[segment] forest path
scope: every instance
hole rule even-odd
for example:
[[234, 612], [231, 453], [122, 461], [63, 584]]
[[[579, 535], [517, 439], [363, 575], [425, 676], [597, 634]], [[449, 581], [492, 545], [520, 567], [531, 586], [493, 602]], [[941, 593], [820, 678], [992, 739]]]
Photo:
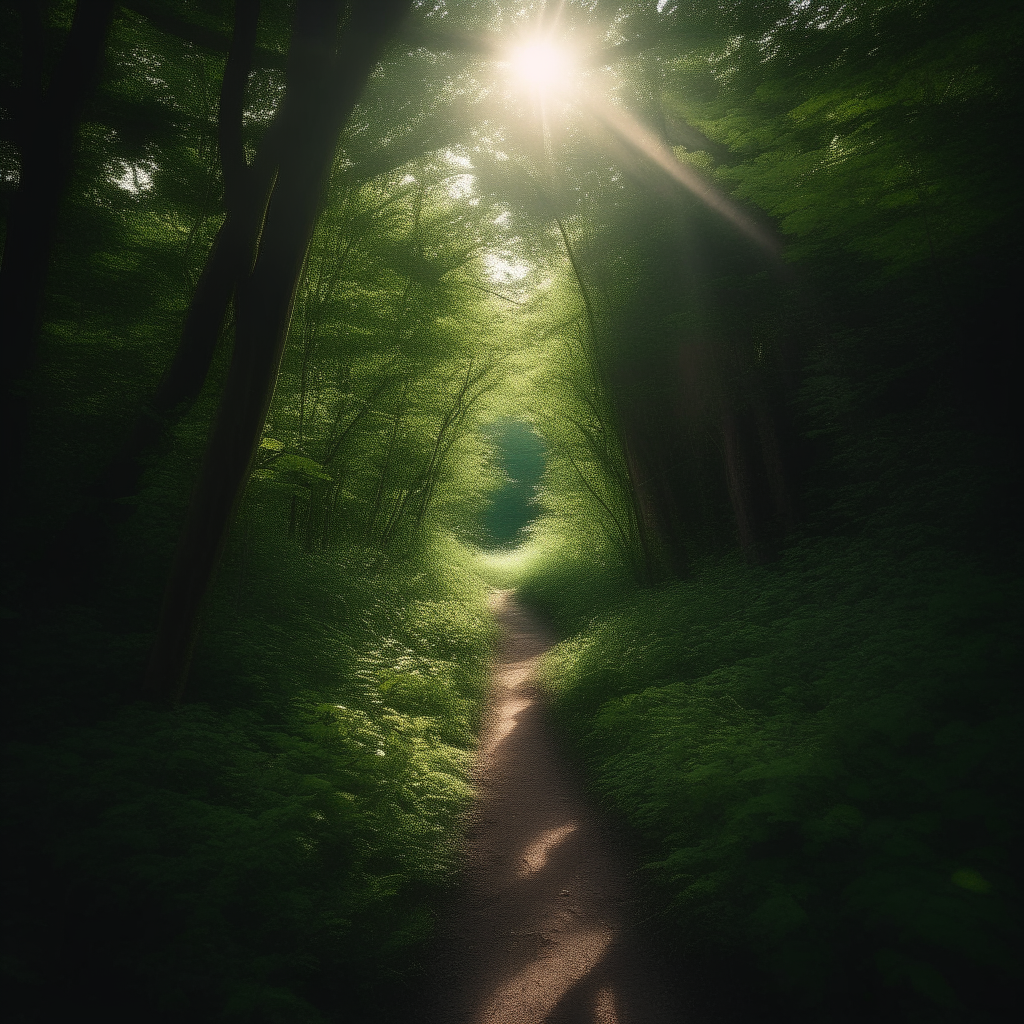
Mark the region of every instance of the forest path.
[[427, 1014], [437, 1024], [664, 1024], [681, 1020], [669, 992], [640, 950], [639, 936], [632, 922], [628, 878], [613, 841], [587, 803], [547, 724], [534, 676], [539, 657], [556, 642], [550, 631], [508, 591], [497, 591], [491, 608], [504, 632], [491, 668], [491, 693], [485, 715], [475, 773], [476, 800], [467, 824], [466, 865], [461, 885], [442, 921], [433, 956]]

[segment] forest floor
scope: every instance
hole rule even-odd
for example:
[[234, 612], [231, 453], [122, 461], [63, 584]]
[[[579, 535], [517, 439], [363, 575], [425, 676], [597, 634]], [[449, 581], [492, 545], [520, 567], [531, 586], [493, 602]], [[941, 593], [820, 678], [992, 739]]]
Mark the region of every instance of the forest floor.
[[614, 835], [589, 805], [576, 777], [555, 742], [534, 677], [539, 658], [556, 642], [550, 631], [508, 591], [496, 591], [491, 608], [503, 632], [491, 670], [491, 692], [485, 714], [474, 781], [477, 796], [466, 826], [464, 874], [443, 916], [432, 958], [427, 1014], [437, 1024], [666, 1024], [681, 1020], [672, 991], [658, 975], [635, 919], [627, 870]]

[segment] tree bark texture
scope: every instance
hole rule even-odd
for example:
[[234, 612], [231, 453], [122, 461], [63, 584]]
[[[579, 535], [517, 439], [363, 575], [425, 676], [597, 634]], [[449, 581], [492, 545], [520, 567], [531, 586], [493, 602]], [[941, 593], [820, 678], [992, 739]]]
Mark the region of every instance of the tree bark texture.
[[236, 292], [236, 340], [228, 376], [170, 573], [144, 686], [152, 698], [177, 700], [183, 690], [197, 630], [199, 612], [248, 477], [275, 386], [301, 270], [340, 135], [386, 43], [410, 5], [410, 0], [367, 0], [349, 10], [339, 46], [336, 41], [345, 4], [340, 0], [300, 0], [296, 8], [280, 131], [280, 163], [252, 269], [241, 282]]

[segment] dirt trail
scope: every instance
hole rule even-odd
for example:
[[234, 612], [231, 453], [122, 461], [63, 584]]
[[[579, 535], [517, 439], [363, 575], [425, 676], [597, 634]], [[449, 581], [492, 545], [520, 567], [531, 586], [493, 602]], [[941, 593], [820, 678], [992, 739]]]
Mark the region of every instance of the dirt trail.
[[492, 691], [483, 727], [475, 780], [478, 796], [468, 823], [467, 864], [461, 887], [443, 921], [433, 958], [431, 990], [424, 1017], [439, 1024], [673, 1024], [681, 1019], [668, 992], [639, 950], [640, 938], [630, 920], [629, 887], [613, 843], [590, 811], [546, 724], [533, 676], [538, 659], [554, 642], [553, 636], [508, 592], [497, 592], [492, 608], [505, 633], [492, 667]]

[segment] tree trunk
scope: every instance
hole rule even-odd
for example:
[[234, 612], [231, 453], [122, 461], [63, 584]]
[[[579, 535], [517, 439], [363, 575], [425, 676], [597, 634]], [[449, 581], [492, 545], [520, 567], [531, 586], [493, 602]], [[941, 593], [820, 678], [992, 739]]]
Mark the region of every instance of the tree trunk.
[[601, 356], [595, 309], [581, 267], [573, 250], [563, 219], [555, 218], [583, 300], [590, 339], [588, 356], [593, 377], [606, 403], [612, 429], [602, 423], [606, 436], [613, 431], [625, 471], [626, 479], [622, 488], [629, 505], [631, 517], [634, 525], [640, 558], [639, 570], [642, 584], [649, 587], [656, 578], [656, 569], [643, 502], [636, 477], [628, 440], [617, 412], [617, 404], [607, 369]]
[[340, 0], [298, 0], [289, 59], [287, 92], [281, 113], [280, 168], [267, 213], [254, 266], [239, 287], [236, 298], [236, 341], [229, 373], [170, 574], [143, 689], [154, 699], [178, 700], [183, 690], [198, 626], [199, 611], [247, 480], [274, 390], [300, 274], [340, 134], [385, 44], [411, 0], [366, 0], [349, 11], [340, 46], [334, 45], [345, 4]]
[[794, 516], [779, 439], [774, 417], [766, 399], [760, 395], [755, 398], [754, 405], [757, 427], [763, 461], [778, 525], [785, 532], [789, 532], [794, 526]]
[[755, 537], [751, 494], [746, 461], [743, 451], [738, 419], [735, 413], [728, 411], [723, 414], [721, 422], [721, 432], [723, 444], [723, 456], [727, 488], [735, 519], [740, 546], [750, 558], [755, 552]]
[[178, 348], [154, 395], [141, 411], [118, 455], [105, 472], [99, 486], [100, 501], [109, 508], [113, 503], [136, 492], [147, 455], [157, 447], [170, 427], [179, 420], [197, 398], [205, 382], [236, 285], [251, 264], [277, 168], [276, 133], [274, 124], [267, 130], [252, 168], [246, 165], [242, 137], [245, 88], [253, 62], [259, 13], [259, 0], [238, 0], [233, 34], [221, 88], [218, 124], [218, 145], [224, 185], [225, 220], [218, 231], [186, 312]]
[[[114, 0], [78, 0], [63, 53], [44, 92], [39, 78], [46, 63], [42, 45], [42, 5], [36, 0], [24, 0], [22, 18], [25, 38], [24, 67], [17, 131], [21, 157], [20, 180], [9, 210], [0, 276], [0, 309], [5, 329], [6, 366], [9, 384], [17, 384], [30, 375], [37, 362], [44, 292], [60, 205], [71, 179], [79, 126], [98, 81], [115, 6]], [[7, 418], [14, 414], [8, 401]]]
[[[206, 380], [236, 284], [251, 262], [276, 171], [275, 133], [273, 123], [267, 131], [253, 166], [247, 168], [242, 139], [245, 88], [253, 60], [259, 11], [259, 0], [238, 0], [235, 25], [221, 86], [218, 126], [218, 148], [224, 183], [224, 204], [228, 215], [216, 236], [186, 312], [178, 348], [154, 395], [143, 407], [116, 454], [93, 485], [85, 507], [72, 517], [55, 540], [63, 587], [81, 591], [87, 589], [108, 558], [119, 525], [130, 513], [132, 506], [122, 500], [136, 493], [149, 456], [158, 448], [172, 426], [178, 422], [198, 396]], [[36, 589], [41, 593], [54, 592], [54, 584], [40, 574]]]

